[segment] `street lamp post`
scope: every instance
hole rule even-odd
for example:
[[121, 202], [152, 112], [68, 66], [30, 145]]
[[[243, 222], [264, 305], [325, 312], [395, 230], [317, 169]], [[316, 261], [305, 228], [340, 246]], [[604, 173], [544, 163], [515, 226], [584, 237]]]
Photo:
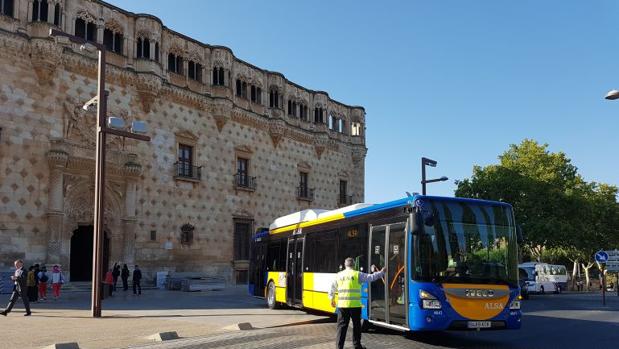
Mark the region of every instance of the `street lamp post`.
[[444, 176], [440, 177], [441, 178], [427, 180], [426, 177], [426, 166], [435, 167], [436, 167], [437, 163], [437, 161], [428, 158], [422, 157], [421, 161], [422, 173], [422, 178], [421, 182], [422, 186], [422, 194], [426, 196], [426, 184], [429, 183], [439, 182], [448, 180], [448, 178]]
[[[79, 37], [54, 29], [50, 29], [50, 36], [57, 38], [65, 38], [74, 43], [85, 46], [90, 45], [94, 46], [98, 52], [98, 68], [97, 95], [84, 105], [85, 109], [96, 103], [97, 107], [97, 116], [95, 174], [93, 250], [93, 267], [92, 284], [91, 305], [92, 317], [96, 318], [101, 317], [101, 296], [102, 260], [104, 209], [106, 138], [107, 133], [123, 137], [146, 141], [150, 141], [150, 137], [134, 133], [107, 127], [106, 123], [107, 119], [107, 91], [105, 91], [105, 70], [106, 66], [105, 55], [106, 48], [102, 45], [95, 42], [91, 42]], [[142, 123], [134, 124], [139, 126], [141, 132], [145, 131]]]

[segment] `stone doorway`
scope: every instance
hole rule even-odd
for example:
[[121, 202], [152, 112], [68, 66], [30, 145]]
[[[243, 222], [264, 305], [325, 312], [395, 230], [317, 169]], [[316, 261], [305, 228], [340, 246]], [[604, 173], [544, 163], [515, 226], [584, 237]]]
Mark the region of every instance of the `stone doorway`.
[[[70, 259], [70, 281], [92, 281], [93, 244], [94, 229], [92, 225], [80, 225], [73, 233], [71, 238]], [[105, 275], [109, 263], [110, 241], [107, 232], [104, 232], [103, 247], [103, 275]]]

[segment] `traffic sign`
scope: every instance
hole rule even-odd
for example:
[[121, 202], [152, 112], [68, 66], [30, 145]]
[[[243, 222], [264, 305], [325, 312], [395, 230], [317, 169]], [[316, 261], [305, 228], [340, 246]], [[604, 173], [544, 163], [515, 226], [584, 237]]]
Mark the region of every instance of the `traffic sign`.
[[614, 249], [616, 250], [609, 250], [605, 251], [609, 257], [606, 263], [606, 269], [610, 272], [619, 272], [619, 250]]
[[601, 263], [605, 263], [608, 261], [609, 257], [608, 253], [605, 251], [601, 250], [597, 252], [596, 251], [595, 258], [596, 262]]

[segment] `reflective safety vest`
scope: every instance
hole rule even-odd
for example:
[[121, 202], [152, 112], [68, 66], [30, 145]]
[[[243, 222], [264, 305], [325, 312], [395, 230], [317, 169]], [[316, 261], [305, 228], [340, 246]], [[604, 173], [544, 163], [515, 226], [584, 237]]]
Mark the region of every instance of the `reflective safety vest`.
[[359, 308], [362, 306], [361, 301], [361, 289], [362, 285], [359, 281], [359, 272], [354, 270], [345, 269], [345, 270], [339, 272], [336, 277], [337, 283], [338, 298], [337, 305], [338, 308]]

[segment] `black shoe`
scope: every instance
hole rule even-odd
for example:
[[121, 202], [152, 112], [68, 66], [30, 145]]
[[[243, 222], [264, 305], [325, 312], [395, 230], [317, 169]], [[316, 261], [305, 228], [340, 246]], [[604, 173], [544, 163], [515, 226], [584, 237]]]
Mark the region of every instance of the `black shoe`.
[[25, 316], [31, 316], [31, 312], [28, 312], [23, 315]]
[[0, 312], [0, 315], [7, 316], [7, 313], [5, 311], [1, 311], [3, 312]]

